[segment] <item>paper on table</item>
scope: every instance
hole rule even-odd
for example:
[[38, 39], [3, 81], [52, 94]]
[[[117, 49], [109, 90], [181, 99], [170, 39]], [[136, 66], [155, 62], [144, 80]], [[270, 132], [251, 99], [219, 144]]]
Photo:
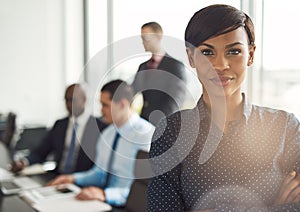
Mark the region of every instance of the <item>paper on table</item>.
[[20, 172], [19, 174], [22, 175], [33, 175], [46, 173], [44, 169], [43, 168], [42, 164], [36, 164], [26, 167], [21, 171]]
[[23, 200], [31, 205], [35, 205], [34, 204], [46, 199], [52, 199], [65, 198], [71, 196], [73, 197], [80, 192], [81, 189], [77, 186], [73, 184], [63, 184], [59, 185], [51, 186], [46, 186], [34, 189], [24, 191], [19, 194], [20, 196]]
[[112, 207], [108, 204], [95, 200], [91, 200], [85, 201], [77, 200], [76, 201], [75, 196], [67, 196], [69, 197], [54, 199], [48, 199], [42, 200], [39, 202], [33, 205], [33, 209], [34, 208], [39, 211], [46, 212], [79, 212], [83, 211], [88, 212], [96, 212], [111, 211]]
[[2, 181], [11, 180], [13, 177], [13, 173], [12, 173], [5, 169], [0, 167], [0, 182]]
[[56, 165], [56, 163], [51, 161], [40, 164], [34, 164], [30, 166], [24, 168], [19, 174], [22, 175], [32, 175], [43, 174], [47, 172], [48, 171], [55, 169]]

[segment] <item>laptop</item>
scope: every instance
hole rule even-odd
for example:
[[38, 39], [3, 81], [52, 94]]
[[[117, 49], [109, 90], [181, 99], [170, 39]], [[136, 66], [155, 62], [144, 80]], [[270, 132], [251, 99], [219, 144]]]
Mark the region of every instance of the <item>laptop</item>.
[[42, 186], [41, 184], [28, 177], [24, 176], [14, 176], [14, 174], [2, 168], [0, 168], [0, 186], [1, 192], [5, 195], [7, 195], [16, 194], [24, 190], [40, 187]]

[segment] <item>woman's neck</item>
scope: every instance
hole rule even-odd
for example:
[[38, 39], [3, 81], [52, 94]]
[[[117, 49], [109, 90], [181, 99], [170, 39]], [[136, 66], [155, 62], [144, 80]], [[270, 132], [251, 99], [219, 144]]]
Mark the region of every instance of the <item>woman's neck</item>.
[[209, 113], [212, 118], [213, 121], [225, 132], [227, 128], [228, 123], [230, 122], [238, 119], [242, 111], [242, 105], [243, 97], [241, 93], [238, 93], [238, 94], [230, 96], [223, 96], [208, 98], [208, 95], [204, 95], [203, 98], [204, 102], [208, 109]]

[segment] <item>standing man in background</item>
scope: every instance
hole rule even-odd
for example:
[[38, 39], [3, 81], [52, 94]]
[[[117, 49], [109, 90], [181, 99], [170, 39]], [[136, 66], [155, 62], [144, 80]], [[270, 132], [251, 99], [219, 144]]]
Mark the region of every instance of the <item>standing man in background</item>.
[[141, 112], [141, 116], [155, 125], [157, 125], [160, 119], [176, 111], [181, 109], [185, 99], [185, 87], [186, 77], [184, 64], [172, 57], [163, 49], [162, 44], [163, 31], [161, 26], [155, 22], [150, 22], [144, 24], [141, 28], [141, 35], [145, 51], [152, 53], [152, 57], [140, 65], [134, 79], [132, 85], [136, 93], [141, 92], [144, 100], [144, 104]]
[[65, 92], [65, 100], [66, 108], [68, 112], [68, 116], [62, 119], [56, 121], [52, 128], [36, 149], [32, 151], [28, 157], [13, 162], [11, 171], [16, 172], [21, 171], [25, 166], [37, 163], [42, 163], [46, 161], [47, 157], [52, 153], [54, 158], [53, 158], [57, 165], [55, 171], [59, 173], [71, 173], [75, 171], [81, 171], [89, 169], [93, 166], [96, 152], [95, 148], [99, 134], [109, 123], [105, 123], [99, 119], [90, 115], [85, 110], [86, 98], [86, 94], [83, 88], [80, 84], [73, 84], [68, 86]]

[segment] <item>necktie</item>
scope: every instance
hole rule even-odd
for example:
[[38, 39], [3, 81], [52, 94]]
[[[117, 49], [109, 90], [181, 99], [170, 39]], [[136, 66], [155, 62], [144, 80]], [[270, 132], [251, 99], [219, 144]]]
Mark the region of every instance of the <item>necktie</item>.
[[76, 142], [76, 132], [78, 124], [75, 122], [73, 127], [71, 141], [65, 163], [64, 173], [70, 173], [72, 172], [72, 168], [73, 158]]
[[115, 152], [119, 138], [120, 138], [120, 135], [117, 131], [112, 145], [112, 151], [111, 151], [108, 163], [106, 175], [106, 179], [103, 187], [104, 188], [108, 185], [111, 175], [111, 173], [110, 173], [112, 169], [113, 162], [114, 160]]

